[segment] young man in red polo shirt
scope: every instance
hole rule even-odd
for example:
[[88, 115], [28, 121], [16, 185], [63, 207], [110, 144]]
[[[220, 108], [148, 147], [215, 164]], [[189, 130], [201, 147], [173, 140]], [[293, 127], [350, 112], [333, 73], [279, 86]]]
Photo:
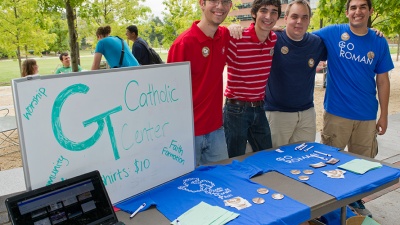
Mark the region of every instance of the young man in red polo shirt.
[[226, 100], [224, 110], [224, 125], [229, 157], [241, 156], [245, 153], [247, 140], [252, 147], [253, 151], [257, 151], [267, 149], [272, 147], [270, 128], [263, 108], [264, 104], [265, 87], [269, 76], [274, 52], [274, 48], [277, 38], [272, 29], [281, 15], [281, 4], [279, 0], [255, 0], [252, 5], [251, 14], [254, 21], [256, 21], [243, 31], [241, 39], [237, 39], [231, 38], [228, 47], [228, 55], [227, 59], [228, 69], [228, 80], [225, 92]]
[[174, 42], [169, 51], [167, 63], [176, 62], [190, 61], [191, 65], [191, 71], [192, 93], [194, 113], [195, 143], [195, 149], [197, 165], [218, 161], [228, 158], [227, 150], [224, 131], [222, 125], [223, 83], [223, 70], [226, 63], [226, 44], [229, 39], [229, 31], [224, 27], [219, 26], [224, 20], [228, 14], [232, 6], [232, 0], [198, 0], [202, 11], [202, 19], [193, 23], [192, 27], [182, 33]]

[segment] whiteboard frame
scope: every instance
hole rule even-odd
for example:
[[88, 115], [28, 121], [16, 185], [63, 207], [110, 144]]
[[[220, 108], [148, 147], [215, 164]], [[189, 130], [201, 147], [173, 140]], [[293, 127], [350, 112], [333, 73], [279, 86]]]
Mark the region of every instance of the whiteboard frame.
[[[76, 76], [85, 76], [97, 74], [102, 74], [114, 72], [125, 71], [137, 70], [138, 71], [146, 69], [156, 68], [163, 67], [184, 66], [188, 66], [188, 74], [189, 84], [187, 84], [190, 91], [190, 103], [192, 123], [191, 126], [191, 131], [193, 135], [193, 143], [192, 141], [193, 150], [195, 149], [194, 122], [193, 107], [192, 94], [191, 96], [192, 90], [190, 66], [190, 62], [178, 62], [180, 63], [159, 64], [134, 67], [128, 67], [122, 68], [110, 69], [91, 71], [85, 71], [74, 73], [62, 74], [54, 75], [56, 74], [42, 76], [40, 75], [36, 75], [13, 79], [12, 82], [12, 88], [15, 110], [16, 117], [18, 130], [21, 153], [23, 165], [24, 177], [27, 190], [32, 190], [32, 185], [27, 156], [27, 150], [25, 141], [25, 134], [23, 125], [22, 120], [22, 108], [18, 100], [20, 96], [17, 87], [19, 83], [38, 80], [59, 79]], [[192, 165], [192, 171], [196, 166], [196, 156], [195, 151], [193, 155], [194, 159], [194, 165]], [[181, 173], [176, 175], [176, 177], [181, 177], [179, 176], [185, 175]], [[152, 188], [162, 184], [161, 182]], [[136, 194], [143, 193], [141, 192]]]

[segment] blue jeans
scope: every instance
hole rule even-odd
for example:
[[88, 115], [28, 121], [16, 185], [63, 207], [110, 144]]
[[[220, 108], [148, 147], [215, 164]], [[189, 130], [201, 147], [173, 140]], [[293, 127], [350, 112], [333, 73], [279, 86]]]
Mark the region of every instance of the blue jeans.
[[223, 160], [228, 158], [227, 146], [226, 146], [224, 130], [222, 127], [212, 132], [204, 135], [195, 136], [195, 143], [196, 165], [200, 165], [218, 161]]
[[264, 111], [263, 106], [252, 107], [248, 106], [242, 106], [226, 103], [224, 107], [224, 122], [225, 134], [228, 150], [229, 157], [236, 157], [245, 154], [247, 141], [249, 142], [254, 152], [270, 148], [272, 148], [271, 133], [268, 121]]

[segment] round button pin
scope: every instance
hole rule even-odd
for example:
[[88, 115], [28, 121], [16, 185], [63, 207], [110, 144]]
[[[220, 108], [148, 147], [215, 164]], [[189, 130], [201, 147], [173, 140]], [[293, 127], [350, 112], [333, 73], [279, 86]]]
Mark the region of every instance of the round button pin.
[[257, 189], [257, 192], [260, 194], [266, 194], [270, 191], [268, 189], [264, 188], [261, 188]]
[[300, 176], [298, 177], [299, 179], [304, 181], [309, 180], [309, 176]]
[[272, 194], [272, 198], [276, 200], [280, 200], [284, 198], [284, 195], [279, 193], [274, 193], [276, 194]]
[[252, 199], [253, 203], [258, 204], [263, 204], [265, 201], [265, 199], [258, 197]]
[[291, 170], [290, 172], [295, 175], [299, 174], [302, 172], [299, 170]]
[[310, 175], [314, 173], [313, 170], [303, 170], [304, 175], [305, 174]]

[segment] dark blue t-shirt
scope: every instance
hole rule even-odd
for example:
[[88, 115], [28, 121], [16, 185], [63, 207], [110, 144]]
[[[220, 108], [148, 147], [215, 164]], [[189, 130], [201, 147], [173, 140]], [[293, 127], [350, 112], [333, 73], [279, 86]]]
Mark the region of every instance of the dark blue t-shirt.
[[327, 52], [324, 44], [320, 38], [310, 33], [306, 33], [301, 41], [293, 41], [286, 35], [286, 31], [276, 33], [278, 37], [274, 50], [273, 61], [269, 78], [267, 83], [264, 110], [269, 111], [294, 112], [306, 110], [314, 106], [313, 98], [316, 68], [319, 62], [327, 59]]
[[[132, 46], [132, 53], [141, 65], [146, 65], [151, 64], [150, 62], [149, 53], [147, 49], [145, 45], [149, 44], [141, 38], [139, 36]], [[145, 43], [146, 44], [144, 45], [143, 43]]]

